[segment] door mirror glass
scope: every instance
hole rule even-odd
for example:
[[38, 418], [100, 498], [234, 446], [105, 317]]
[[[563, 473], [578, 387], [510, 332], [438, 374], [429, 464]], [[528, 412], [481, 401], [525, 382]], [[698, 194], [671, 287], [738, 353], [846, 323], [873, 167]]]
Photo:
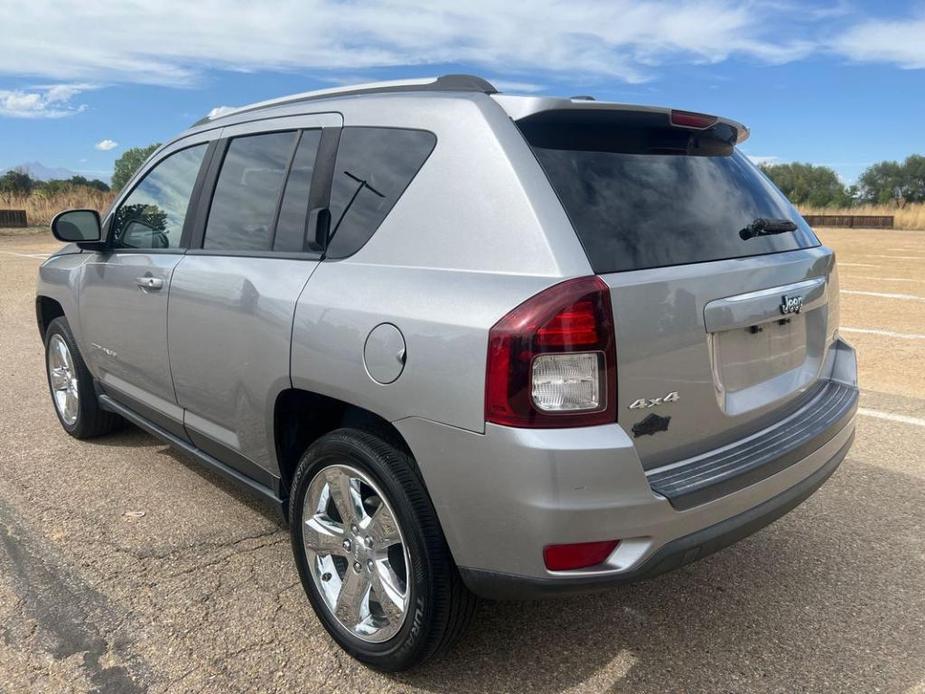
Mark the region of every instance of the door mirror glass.
[[101, 227], [99, 214], [96, 210], [82, 209], [64, 211], [55, 216], [51, 224], [51, 229], [55, 238], [63, 242], [98, 242], [101, 238]]

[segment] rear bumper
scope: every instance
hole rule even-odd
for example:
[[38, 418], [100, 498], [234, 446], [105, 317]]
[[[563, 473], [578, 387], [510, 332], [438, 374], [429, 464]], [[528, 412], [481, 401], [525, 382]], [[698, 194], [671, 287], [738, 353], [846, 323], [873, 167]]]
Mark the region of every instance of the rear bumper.
[[[657, 483], [645, 473], [630, 437], [618, 424], [577, 429], [526, 430], [488, 425], [483, 435], [417, 418], [395, 422], [417, 459], [454, 557], [468, 586], [479, 595], [494, 598], [525, 598], [579, 590], [590, 590], [647, 578], [701, 558], [761, 528], [797, 505], [819, 487], [845, 457], [854, 435], [854, 413], [857, 398], [855, 354], [847, 344], [838, 341], [829, 378], [849, 391], [849, 409], [814, 432], [811, 443], [794, 457], [790, 448], [768, 438], [777, 454], [764, 461], [762, 475], [750, 463], [741, 470], [745, 482], [729, 484], [729, 479], [694, 503], [679, 503], [656, 490]], [[542, 550], [545, 545], [618, 539], [621, 543], [604, 563], [585, 570], [549, 572], [542, 561]]]
[[808, 498], [833, 474], [844, 458], [853, 442], [854, 434], [853, 429], [849, 439], [833, 457], [814, 473], [791, 488], [749, 510], [696, 532], [668, 542], [637, 568], [616, 575], [561, 578], [540, 578], [519, 576], [472, 569], [461, 569], [463, 579], [472, 591], [489, 599], [512, 600], [536, 599], [578, 592], [589, 592], [654, 577], [701, 559], [750, 535], [784, 515]]

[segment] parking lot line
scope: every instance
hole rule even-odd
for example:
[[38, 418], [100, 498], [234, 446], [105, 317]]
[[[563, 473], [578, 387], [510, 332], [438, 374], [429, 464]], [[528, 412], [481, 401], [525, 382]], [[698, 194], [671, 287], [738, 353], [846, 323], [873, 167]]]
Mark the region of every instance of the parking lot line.
[[891, 413], [861, 407], [856, 411], [860, 415], [900, 423], [921, 427], [925, 427], [925, 419], [911, 416]]
[[863, 263], [859, 263], [843, 262], [839, 261], [838, 264], [839, 267], [880, 267], [880, 265], [874, 264]]
[[44, 259], [48, 258], [51, 254], [32, 253], [34, 254], [11, 252], [13, 251], [0, 251], [0, 253], [21, 257], [24, 257], [40, 259]]
[[871, 258], [883, 258], [899, 260], [925, 260], [925, 256], [888, 255], [876, 254], [860, 254], [859, 253], [860, 257]]
[[915, 295], [898, 293], [888, 293], [854, 290], [848, 290], [842, 289], [840, 293], [851, 295], [859, 295], [910, 301], [925, 301], [925, 297]]
[[902, 282], [925, 283], [925, 280], [921, 279], [909, 278], [887, 277], [866, 276], [844, 275], [842, 276], [846, 279], [860, 279], [875, 280], [897, 282]]
[[841, 332], [876, 335], [902, 339], [918, 339], [925, 340], [925, 334], [920, 334], [904, 333], [885, 330], [844, 327], [838, 328]]

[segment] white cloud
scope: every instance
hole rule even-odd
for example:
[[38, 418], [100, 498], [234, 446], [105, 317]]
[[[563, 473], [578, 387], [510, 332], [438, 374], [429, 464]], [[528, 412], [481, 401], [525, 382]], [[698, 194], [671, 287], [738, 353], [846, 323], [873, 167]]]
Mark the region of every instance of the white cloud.
[[907, 69], [925, 69], [925, 15], [919, 17], [903, 20], [866, 20], [849, 29], [834, 40], [831, 45], [832, 49], [849, 59], [860, 62], [879, 62], [892, 63]]
[[96, 88], [93, 84], [56, 84], [54, 85], [41, 85], [24, 89], [8, 90], [0, 90], [0, 116], [24, 118], [60, 118], [74, 115], [87, 109], [86, 104], [75, 105], [71, 103], [72, 99], [82, 92]]
[[95, 149], [102, 151], [109, 151], [118, 147], [118, 143], [110, 139], [104, 139], [94, 145]]
[[56, 0], [31, 0], [4, 16], [3, 40], [0, 44], [0, 74], [45, 76], [59, 80], [86, 80], [180, 85], [194, 82], [205, 69], [254, 70], [315, 70], [319, 77], [387, 66], [422, 66], [453, 63], [470, 65], [497, 74], [501, 65], [507, 74], [619, 79], [631, 83], [649, 80], [659, 66], [680, 62], [717, 63], [737, 54], [773, 64], [801, 58], [813, 49], [804, 8], [776, 0], [753, 0], [745, 4], [728, 0], [584, 0], [499, 3], [495, 0], [375, 0], [359, 3], [336, 0], [280, 0], [271, 6], [239, 0], [161, 0], [157, 3], [96, 2], [92, 11], [63, 11]]
[[212, 118], [216, 118], [231, 112], [235, 110], [237, 107], [227, 106], [217, 106], [208, 111], [207, 117]]
[[533, 93], [543, 91], [546, 87], [543, 85], [530, 82], [516, 81], [501, 79], [490, 79], [491, 83], [501, 92], [518, 93]]

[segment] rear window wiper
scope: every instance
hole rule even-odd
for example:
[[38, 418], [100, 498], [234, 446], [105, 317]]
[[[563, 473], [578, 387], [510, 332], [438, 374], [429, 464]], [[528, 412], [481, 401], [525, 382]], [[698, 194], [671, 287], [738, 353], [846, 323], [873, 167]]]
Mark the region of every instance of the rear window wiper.
[[791, 232], [796, 231], [798, 227], [795, 223], [787, 219], [769, 218], [756, 218], [747, 226], [739, 231], [739, 235], [743, 240], [747, 240], [756, 237]]

